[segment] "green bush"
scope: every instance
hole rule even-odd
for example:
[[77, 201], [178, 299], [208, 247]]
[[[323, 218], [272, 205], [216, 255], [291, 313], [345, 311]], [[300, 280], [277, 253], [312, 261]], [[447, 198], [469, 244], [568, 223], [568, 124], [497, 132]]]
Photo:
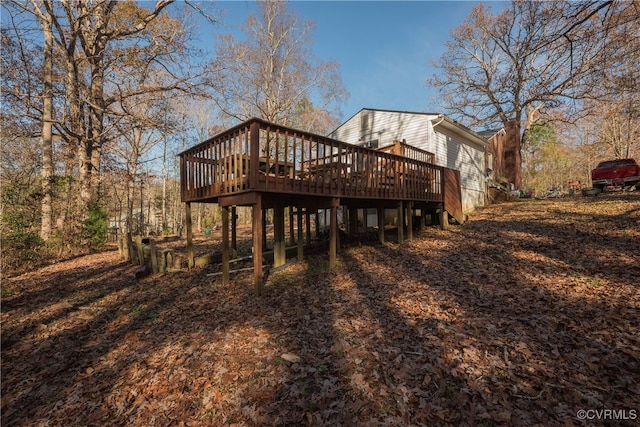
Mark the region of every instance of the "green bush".
[[97, 201], [93, 200], [88, 203], [88, 217], [84, 223], [84, 233], [86, 240], [87, 238], [91, 249], [97, 249], [101, 247], [105, 244], [107, 235], [107, 212], [100, 205]]
[[3, 206], [0, 231], [2, 252], [1, 263], [2, 272], [10, 274], [27, 270], [42, 260], [44, 243], [39, 235], [39, 209], [37, 188], [18, 183], [18, 184], [5, 185], [2, 192], [2, 202]]

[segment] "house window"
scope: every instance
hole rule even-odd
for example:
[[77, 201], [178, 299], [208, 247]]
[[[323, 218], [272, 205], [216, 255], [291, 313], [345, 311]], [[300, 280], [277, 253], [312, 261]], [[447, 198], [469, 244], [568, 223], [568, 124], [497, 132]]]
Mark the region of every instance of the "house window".
[[361, 116], [361, 131], [365, 131], [370, 129], [369, 118], [369, 114], [368, 112], [364, 112]]
[[490, 172], [491, 171], [494, 169], [493, 158], [493, 153], [487, 153], [487, 168]]

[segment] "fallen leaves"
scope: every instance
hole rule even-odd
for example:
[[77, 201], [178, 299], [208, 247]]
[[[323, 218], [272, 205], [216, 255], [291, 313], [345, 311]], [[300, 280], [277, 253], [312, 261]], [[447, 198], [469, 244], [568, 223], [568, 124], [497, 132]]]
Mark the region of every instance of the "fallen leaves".
[[429, 228], [410, 243], [360, 246], [343, 249], [337, 270], [326, 271], [326, 257], [318, 255], [271, 275], [263, 298], [253, 298], [250, 274], [239, 274], [228, 287], [206, 276], [207, 269], [132, 280], [134, 268], [118, 261], [115, 251], [92, 255], [31, 272], [3, 283], [2, 318], [2, 425], [60, 424], [65, 425], [475, 425], [579, 425], [578, 409], [638, 409], [640, 405], [640, 311], [639, 196], [623, 194], [589, 199], [533, 201], [493, 206], [474, 213], [469, 223], [453, 232]]

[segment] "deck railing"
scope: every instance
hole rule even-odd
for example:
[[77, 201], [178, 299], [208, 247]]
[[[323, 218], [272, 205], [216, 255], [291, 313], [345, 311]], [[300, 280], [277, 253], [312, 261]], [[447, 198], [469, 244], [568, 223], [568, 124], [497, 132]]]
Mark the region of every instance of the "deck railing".
[[383, 147], [378, 148], [377, 150], [382, 152], [386, 152], [404, 157], [429, 163], [435, 163], [435, 154], [418, 148], [410, 145], [403, 141], [396, 140], [390, 145]]
[[355, 146], [326, 137], [288, 128], [258, 119], [251, 119], [189, 149], [180, 154], [181, 174], [181, 192], [183, 201], [214, 201], [221, 196], [246, 191], [257, 191], [354, 198], [411, 200], [420, 201], [443, 201], [443, 168], [426, 162], [386, 152]]

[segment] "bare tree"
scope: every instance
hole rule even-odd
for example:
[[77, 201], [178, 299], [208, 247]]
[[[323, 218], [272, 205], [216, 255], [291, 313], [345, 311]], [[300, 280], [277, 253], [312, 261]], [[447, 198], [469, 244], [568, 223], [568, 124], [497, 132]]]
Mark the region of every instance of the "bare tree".
[[[41, 123], [43, 140], [42, 161], [43, 192], [42, 205], [43, 220], [41, 234], [46, 237], [51, 227], [47, 184], [56, 173], [48, 157], [74, 159], [74, 164], [65, 163], [65, 175], [74, 178], [65, 181], [69, 188], [59, 196], [75, 203], [74, 215], [67, 217], [65, 211], [54, 212], [65, 227], [79, 227], [86, 213], [87, 201], [100, 197], [101, 163], [104, 148], [109, 140], [119, 135], [116, 125], [128, 115], [121, 105], [136, 104], [136, 98], [146, 94], [165, 95], [178, 91], [192, 93], [198, 90], [197, 81], [204, 68], [191, 67], [193, 56], [190, 46], [191, 37], [184, 20], [187, 16], [170, 17], [165, 10], [174, 0], [157, 0], [150, 8], [138, 3], [109, 0], [88, 1], [14, 0], [2, 4], [12, 17], [19, 17], [13, 27], [18, 45], [24, 52], [29, 45], [44, 53], [35, 68], [28, 54], [20, 54], [17, 63], [22, 71], [11, 84], [13, 106], [24, 105], [20, 112], [22, 119]], [[45, 37], [45, 43], [39, 40], [37, 28]], [[53, 154], [47, 148], [56, 139]], [[47, 126], [52, 127], [52, 137], [47, 137]], [[48, 116], [51, 105], [56, 106]]]
[[243, 29], [247, 37], [246, 41], [238, 41], [228, 34], [219, 38], [216, 59], [212, 66], [214, 72], [211, 81], [215, 102], [223, 113], [238, 120], [245, 120], [251, 117], [256, 117], [286, 125], [291, 125], [299, 102], [306, 98], [313, 99], [318, 110], [326, 110], [336, 115], [340, 115], [339, 106], [349, 96], [342, 84], [338, 65], [333, 62], [324, 62], [314, 58], [311, 51], [311, 35], [314, 25], [310, 22], [301, 22], [296, 14], [287, 9], [287, 3], [282, 1], [258, 2], [258, 15], [248, 17]]
[[[42, 190], [41, 213], [42, 214], [40, 236], [44, 241], [48, 241], [52, 232], [52, 189], [53, 169], [53, 58], [54, 45], [53, 30], [53, 24], [50, 14], [45, 13], [41, 15], [44, 38], [43, 86], [44, 84], [43, 103], [42, 126]], [[50, 10], [52, 9], [52, 0], [45, 0], [45, 7]]]
[[638, 65], [640, 61], [640, 4], [632, 1], [632, 5], [610, 19], [617, 25], [612, 25], [606, 35], [609, 47], [590, 86], [594, 89], [596, 95], [592, 101], [593, 111], [592, 119], [598, 123], [601, 131], [600, 136], [600, 142], [611, 149], [609, 155], [619, 158], [640, 155], [640, 69]]
[[506, 123], [514, 120], [523, 125], [522, 145], [526, 146], [530, 128], [547, 110], [564, 108], [566, 113], [563, 117], [578, 117], [584, 113], [582, 100], [593, 94], [593, 81], [590, 77], [602, 69], [602, 62], [609, 51], [608, 33], [621, 22], [616, 18], [627, 9], [638, 7], [629, 2], [606, 1], [602, 2], [536, 2], [515, 1], [501, 14], [492, 15], [488, 7], [481, 4], [475, 7], [465, 22], [451, 32], [451, 41], [446, 44], [447, 50], [435, 64], [441, 71], [429, 79], [429, 83], [439, 88], [443, 106], [447, 111], [471, 125]]

